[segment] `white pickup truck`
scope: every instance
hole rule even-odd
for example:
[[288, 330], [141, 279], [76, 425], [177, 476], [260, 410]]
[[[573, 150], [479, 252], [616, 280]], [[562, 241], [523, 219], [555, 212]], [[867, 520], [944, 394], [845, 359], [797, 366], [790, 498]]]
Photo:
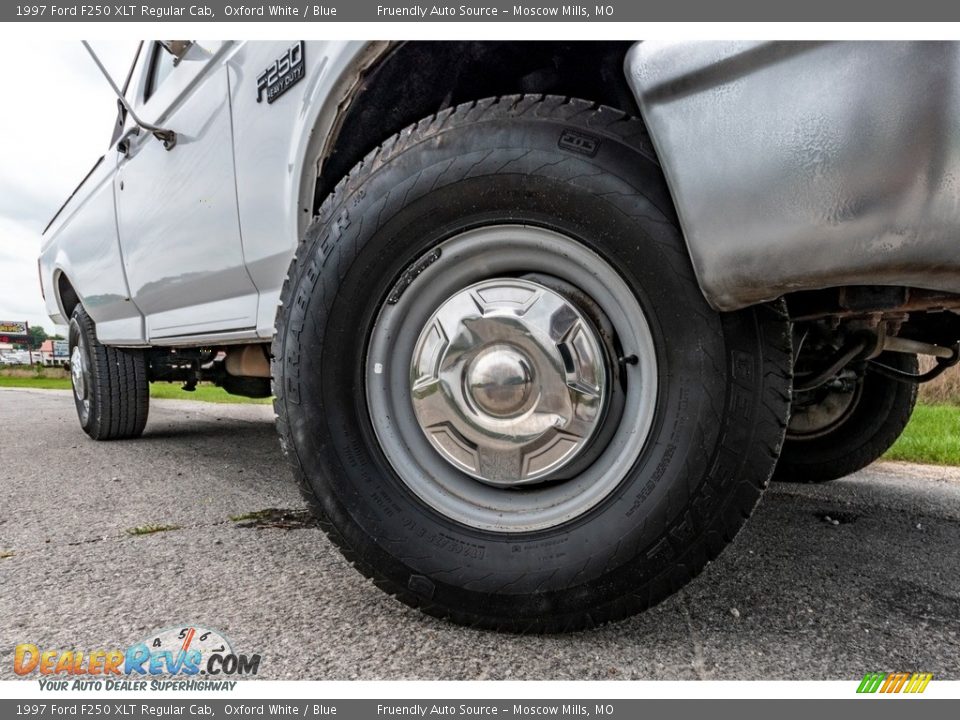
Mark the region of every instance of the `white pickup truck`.
[[[686, 583], [731, 541], [771, 480], [823, 481], [854, 471], [878, 457], [898, 436], [911, 414], [918, 384], [957, 362], [960, 324], [960, 46], [951, 43], [241, 42], [163, 41], [142, 43], [123, 83], [110, 147], [46, 229], [39, 270], [51, 318], [70, 325], [71, 373], [80, 423], [94, 440], [135, 438], [146, 428], [150, 381], [215, 382], [231, 393], [273, 398], [284, 453], [324, 529], [356, 567], [402, 601], [453, 621], [502, 630], [544, 632], [590, 627], [647, 608]], [[919, 372], [917, 354], [935, 357], [933, 369]]]

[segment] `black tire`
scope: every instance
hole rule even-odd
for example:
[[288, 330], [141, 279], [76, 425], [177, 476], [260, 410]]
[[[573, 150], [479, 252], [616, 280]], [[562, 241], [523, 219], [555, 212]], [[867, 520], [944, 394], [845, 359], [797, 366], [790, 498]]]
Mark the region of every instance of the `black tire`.
[[[552, 632], [584, 628], [624, 617], [655, 604], [688, 582], [735, 537], [769, 481], [785, 430], [791, 379], [791, 337], [783, 306], [777, 303], [722, 316], [709, 308], [698, 288], [661, 172], [641, 122], [613, 109], [561, 97], [515, 97], [489, 99], [447, 110], [402, 131], [364, 159], [325, 202], [300, 245], [283, 290], [273, 354], [275, 408], [281, 442], [295, 476], [325, 531], [352, 563], [382, 589], [426, 613], [465, 624], [516, 632]], [[430, 275], [422, 261], [411, 266], [438, 242], [462, 229], [501, 222], [528, 223], [564, 232], [608, 260], [635, 292], [655, 336], [659, 371], [655, 421], [640, 457], [608, 498], [576, 519], [542, 531], [499, 533], [465, 526], [442, 515], [415, 496], [386, 459], [371, 427], [365, 396], [365, 344], [377, 311], [398, 279], [417, 293], [417, 274]], [[442, 256], [434, 264], [444, 273]]]
[[[97, 340], [94, 324], [80, 304], [72, 314], [69, 327], [69, 342], [71, 357], [71, 371], [75, 402], [81, 427], [93, 440], [111, 440], [136, 438], [142, 434], [148, 418], [149, 402], [149, 388], [145, 356], [142, 350], [107, 347]], [[78, 357], [82, 363], [78, 370], [77, 364]]]
[[[774, 477], [778, 481], [801, 483], [819, 483], [841, 478], [864, 468], [882, 456], [899, 438], [910, 419], [917, 400], [918, 386], [914, 383], [899, 382], [868, 370], [859, 380], [852, 406], [847, 409], [839, 422], [810, 437], [788, 431]], [[876, 361], [897, 370], [916, 375], [919, 371], [917, 355], [890, 352], [881, 354]], [[797, 393], [795, 402], [804, 402], [804, 394]]]

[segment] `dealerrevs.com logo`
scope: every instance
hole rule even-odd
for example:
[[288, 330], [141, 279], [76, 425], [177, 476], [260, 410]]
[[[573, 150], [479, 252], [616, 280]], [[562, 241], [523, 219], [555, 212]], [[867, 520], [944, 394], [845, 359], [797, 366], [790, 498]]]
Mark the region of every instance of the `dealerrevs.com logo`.
[[238, 654], [222, 633], [194, 625], [186, 625], [163, 629], [124, 649], [64, 650], [43, 648], [33, 643], [17, 644], [14, 654], [14, 672], [20, 676], [37, 675], [43, 690], [232, 690], [236, 683], [234, 678], [256, 676], [262, 657], [258, 654]]

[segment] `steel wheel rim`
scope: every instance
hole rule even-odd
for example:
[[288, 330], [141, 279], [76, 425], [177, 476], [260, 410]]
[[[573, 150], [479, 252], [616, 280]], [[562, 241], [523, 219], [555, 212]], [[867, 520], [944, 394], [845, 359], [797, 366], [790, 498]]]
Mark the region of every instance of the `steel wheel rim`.
[[[580, 517], [615, 492], [641, 455], [653, 423], [657, 389], [657, 363], [653, 337], [639, 301], [615, 268], [574, 238], [544, 228], [519, 225], [493, 225], [463, 232], [448, 239], [412, 264], [419, 277], [414, 285], [402, 278], [389, 294], [371, 329], [364, 371], [367, 409], [381, 451], [401, 482], [421, 500], [446, 517], [472, 527], [499, 532], [522, 532], [550, 528]], [[548, 481], [509, 487], [496, 487], [454, 467], [431, 442], [419, 423], [410, 391], [417, 345], [425, 327], [446, 300], [470, 287], [494, 279], [498, 282], [527, 275], [552, 277], [576, 287], [605, 313], [632, 364], [615, 366], [624, 387], [610, 383], [623, 397], [617, 426], [608, 428], [609, 436], [588, 465], [571, 478], [560, 477], [564, 468], [572, 474], [580, 451], [557, 471], [533, 479]]]
[[852, 390], [846, 391], [827, 390], [817, 402], [808, 404], [804, 402], [806, 395], [817, 392], [798, 393], [795, 399], [786, 433], [786, 439], [799, 442], [817, 439], [828, 435], [847, 422], [854, 413], [859, 404], [863, 390], [863, 381], [859, 378]]

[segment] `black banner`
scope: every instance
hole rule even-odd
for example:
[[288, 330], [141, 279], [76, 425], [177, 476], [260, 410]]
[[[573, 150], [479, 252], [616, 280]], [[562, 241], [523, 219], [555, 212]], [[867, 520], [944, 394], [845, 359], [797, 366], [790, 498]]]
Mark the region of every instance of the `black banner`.
[[377, 0], [244, 0], [235, 4], [221, 0], [194, 1], [148, 0], [136, 3], [65, 0], [4, 3], [0, 9], [0, 22], [139, 22], [143, 21], [214, 22], [232, 21], [249, 22], [493, 22], [666, 22], [689, 21], [714, 22], [838, 22], [919, 22], [946, 22], [960, 20], [960, 5], [926, 0], [904, 3], [885, 0], [838, 3], [824, 0], [809, 0], [803, 3], [773, 3], [754, 0], [646, 2], [639, 0], [604, 0], [574, 3], [545, 0], [505, 0], [501, 2], [486, 0], [471, 0], [465, 3], [424, 3]]
[[784, 720], [805, 720], [838, 711], [851, 720], [862, 717], [874, 720], [898, 720], [908, 713], [912, 720], [955, 717], [960, 705], [960, 700], [905, 700], [911, 705], [908, 711], [900, 698], [882, 699], [801, 700], [743, 699], [514, 700], [405, 699], [401, 700], [331, 699], [249, 700], [213, 699], [134, 700], [98, 697], [72, 700], [50, 699], [0, 701], [0, 718], [106, 717], [130, 720], [176, 717], [219, 718], [297, 718], [349, 720], [454, 720], [555, 718], [559, 720], [639, 720], [680, 713], [688, 717], [708, 717], [714, 720], [758, 718]]

